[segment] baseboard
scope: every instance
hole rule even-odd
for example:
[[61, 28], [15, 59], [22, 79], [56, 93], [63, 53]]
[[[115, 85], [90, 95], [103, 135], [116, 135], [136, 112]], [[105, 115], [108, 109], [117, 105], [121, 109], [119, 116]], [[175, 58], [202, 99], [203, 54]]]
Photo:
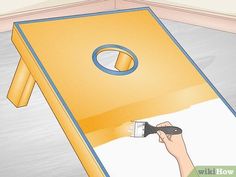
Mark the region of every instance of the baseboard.
[[114, 6], [115, 1], [113, 0], [86, 0], [81, 2], [70, 4], [69, 4], [47, 8], [40, 9], [29, 11], [1, 16], [0, 17], [0, 32], [7, 31], [12, 29], [13, 22], [18, 21], [35, 19], [46, 18], [54, 17], [58, 16], [62, 16], [78, 14], [89, 13], [108, 10], [113, 10], [115, 5]]
[[236, 17], [228, 15], [222, 14], [213, 13], [211, 12], [198, 10], [186, 8], [175, 6], [164, 4], [158, 3], [142, 0], [116, 0], [115, 4], [115, 8], [118, 9], [124, 9], [138, 7], [142, 7], [146, 6], [151, 7], [152, 10], [156, 13], [158, 17], [165, 19], [181, 22], [205, 27], [229, 32], [236, 33]]

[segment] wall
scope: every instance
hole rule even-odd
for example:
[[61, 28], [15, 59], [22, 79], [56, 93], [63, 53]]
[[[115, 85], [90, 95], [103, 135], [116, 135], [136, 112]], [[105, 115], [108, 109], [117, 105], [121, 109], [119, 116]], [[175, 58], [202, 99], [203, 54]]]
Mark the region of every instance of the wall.
[[[21, 0], [27, 2], [26, 4], [22, 5], [12, 3], [12, 0], [11, 1], [11, 3], [5, 3], [3, 8], [0, 3], [0, 14], [4, 14], [5, 15], [0, 15], [0, 32], [11, 30], [14, 22], [19, 21], [29, 20], [33, 19], [46, 18], [61, 16], [90, 13], [94, 12], [103, 11], [113, 10], [114, 8], [114, 0], [67, 0], [69, 1], [63, 0], [58, 0], [60, 1], [52, 0], [34, 0], [33, 3], [29, 0]], [[39, 1], [43, 1], [40, 4]], [[9, 7], [8, 9], [5, 7]], [[21, 4], [23, 4], [22, 1]], [[56, 5], [59, 4], [61, 5]]]
[[230, 15], [236, 16], [236, 1], [234, 0], [226, 0], [228, 1], [220, 0], [146, 0], [148, 1], [160, 3], [162, 3], [175, 6], [179, 6], [181, 7], [194, 9], [211, 12], [213, 13], [217, 13], [221, 14]]
[[47, 8], [55, 6], [58, 6], [66, 4], [74, 3], [83, 1], [85, 0], [19, 0], [1, 0], [0, 11], [0, 17], [9, 15], [21, 12], [29, 11], [37, 9]]

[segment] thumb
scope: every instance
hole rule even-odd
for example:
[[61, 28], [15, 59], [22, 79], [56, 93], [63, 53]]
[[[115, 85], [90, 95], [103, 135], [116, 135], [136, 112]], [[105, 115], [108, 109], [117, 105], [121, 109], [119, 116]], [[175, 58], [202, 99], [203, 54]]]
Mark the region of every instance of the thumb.
[[160, 131], [157, 131], [157, 133], [162, 141], [166, 144], [167, 143], [169, 143], [169, 140], [167, 136], [164, 132]]

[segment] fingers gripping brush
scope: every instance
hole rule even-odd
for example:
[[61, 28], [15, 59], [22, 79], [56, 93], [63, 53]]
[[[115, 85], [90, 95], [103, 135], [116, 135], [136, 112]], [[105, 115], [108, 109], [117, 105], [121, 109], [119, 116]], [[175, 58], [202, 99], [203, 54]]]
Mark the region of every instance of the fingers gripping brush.
[[151, 134], [157, 133], [157, 131], [162, 131], [166, 134], [173, 135], [180, 134], [182, 133], [182, 129], [178, 127], [173, 126], [157, 127], [150, 125], [148, 122], [134, 121], [130, 128], [131, 133], [131, 137], [145, 137]]

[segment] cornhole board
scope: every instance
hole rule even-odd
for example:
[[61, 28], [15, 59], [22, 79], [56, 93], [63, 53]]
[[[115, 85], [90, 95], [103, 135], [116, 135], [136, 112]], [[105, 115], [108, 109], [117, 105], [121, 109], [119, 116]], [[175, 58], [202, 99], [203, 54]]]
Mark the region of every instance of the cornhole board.
[[[13, 27], [12, 40], [21, 57], [10, 88], [8, 94], [9, 100], [17, 107], [26, 106], [35, 83], [37, 83], [76, 153], [83, 165], [89, 176], [110, 176], [92, 147], [120, 137], [118, 127], [132, 120], [136, 120], [178, 111], [197, 103], [220, 97], [229, 109], [234, 113], [232, 108], [183, 49], [149, 7], [141, 8], [104, 12], [89, 14], [16, 22]], [[116, 64], [117, 71], [108, 69], [98, 62], [97, 55], [106, 50], [114, 50], [119, 52]]]

